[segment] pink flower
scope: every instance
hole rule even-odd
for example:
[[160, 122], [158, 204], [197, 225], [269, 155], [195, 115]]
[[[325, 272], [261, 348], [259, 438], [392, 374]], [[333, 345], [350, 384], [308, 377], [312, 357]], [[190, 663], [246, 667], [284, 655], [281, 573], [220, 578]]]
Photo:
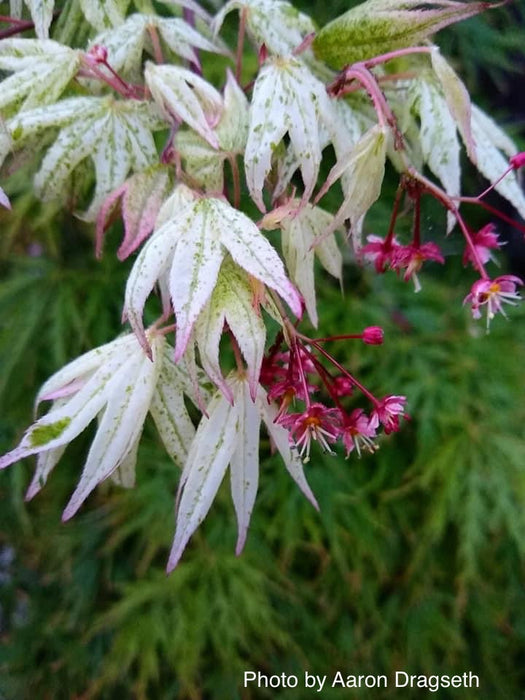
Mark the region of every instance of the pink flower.
[[377, 273], [384, 273], [388, 265], [391, 263], [392, 257], [399, 245], [395, 237], [389, 238], [388, 236], [384, 239], [379, 236], [373, 235], [369, 235], [366, 239], [370, 242], [361, 248], [361, 253], [366, 260], [374, 263]]
[[469, 294], [465, 297], [464, 304], [468, 302], [471, 306], [473, 318], [477, 319], [481, 318], [482, 312], [480, 307], [485, 306], [487, 311], [487, 330], [492, 319], [500, 311], [505, 317], [506, 315], [501, 303], [506, 303], [514, 306], [521, 298], [516, 291], [517, 285], [523, 285], [523, 281], [518, 277], [511, 275], [503, 275], [492, 280], [488, 279], [480, 279], [474, 283]]
[[305, 462], [309, 461], [310, 450], [312, 439], [318, 442], [325, 451], [331, 452], [329, 444], [336, 441], [340, 432], [339, 415], [339, 409], [330, 409], [319, 403], [313, 403], [302, 413], [284, 415], [278, 420], [279, 424], [286, 428], [290, 431], [290, 439], [299, 450], [299, 455]]
[[377, 402], [370, 418], [370, 424], [373, 428], [377, 428], [382, 423], [385, 433], [397, 432], [399, 429], [399, 416], [408, 417], [404, 413], [405, 405], [407, 400], [405, 396], [400, 396], [390, 395]]
[[[472, 235], [472, 242], [476, 250], [477, 255], [481, 263], [485, 264], [492, 258], [491, 249], [498, 249], [501, 245], [498, 239], [500, 237], [495, 232], [495, 224], [489, 223], [478, 231]], [[465, 249], [462, 260], [464, 266], [470, 261], [476, 268], [476, 262], [471, 247], [467, 246]]]
[[363, 409], [354, 409], [350, 415], [345, 414], [343, 417], [341, 435], [342, 433], [342, 440], [347, 452], [347, 458], [355, 447], [359, 456], [361, 456], [361, 449], [365, 449], [372, 453], [378, 448], [373, 440], [376, 436], [376, 429], [372, 424], [368, 416], [364, 413]]
[[405, 282], [412, 278], [414, 282], [416, 292], [420, 291], [421, 287], [418, 279], [417, 274], [425, 260], [432, 260], [444, 264], [445, 260], [439, 248], [435, 243], [430, 242], [422, 245], [412, 244], [405, 246], [397, 246], [392, 255], [391, 264], [392, 269], [399, 270], [406, 269], [403, 277]]

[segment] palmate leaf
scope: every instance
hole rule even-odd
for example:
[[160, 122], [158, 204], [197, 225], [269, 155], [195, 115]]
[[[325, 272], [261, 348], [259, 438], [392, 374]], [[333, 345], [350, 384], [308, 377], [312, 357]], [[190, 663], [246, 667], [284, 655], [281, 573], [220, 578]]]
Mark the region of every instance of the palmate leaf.
[[[124, 181], [130, 171], [142, 171], [157, 161], [157, 152], [151, 131], [164, 127], [164, 125], [154, 106], [149, 103], [136, 101], [117, 101], [110, 97], [69, 98], [53, 105], [20, 113], [5, 124], [14, 148], [21, 146], [31, 137], [49, 128], [62, 127], [56, 140], [46, 153], [39, 171], [35, 177], [35, 191], [43, 200], [62, 199], [71, 174], [82, 161], [90, 156], [95, 167], [96, 183], [95, 193], [90, 206], [82, 217], [92, 222], [105, 198]], [[6, 144], [4, 156], [12, 145]], [[82, 123], [82, 130], [77, 124]]]
[[207, 415], [202, 417], [189, 453], [179, 485], [176, 530], [167, 568], [168, 572], [176, 567], [190, 538], [207, 514], [216, 495], [229, 463], [231, 470], [231, 490], [238, 523], [238, 536], [236, 554], [240, 553], [244, 545], [257, 490], [259, 469], [259, 432], [261, 421], [265, 422], [269, 432], [285, 463], [286, 468], [305, 496], [317, 508], [317, 503], [305, 478], [302, 463], [296, 451], [291, 449], [288, 431], [275, 423], [277, 407], [268, 403], [266, 392], [259, 385], [254, 400], [248, 383], [242, 372], [233, 372], [226, 378], [233, 401], [229, 400], [221, 390], [216, 393], [207, 408]]
[[114, 70], [123, 75], [138, 78], [141, 73], [143, 52], [150, 46], [149, 36], [152, 31], [158, 32], [160, 37], [174, 54], [190, 62], [198, 64], [198, 55], [195, 49], [199, 49], [217, 53], [224, 53], [224, 49], [216, 43], [211, 42], [181, 18], [165, 18], [154, 15], [134, 14], [129, 17], [119, 26], [99, 34], [92, 41], [92, 45], [103, 45], [108, 50], [108, 61]]
[[48, 40], [9, 38], [0, 42], [0, 70], [13, 71], [14, 75], [5, 79], [0, 85], [0, 110], [18, 103], [21, 109], [27, 110], [55, 102], [76, 73], [80, 65], [81, 53], [54, 41]]
[[102, 416], [78, 485], [63, 513], [62, 520], [67, 520], [73, 516], [96, 485], [112, 474], [126, 459], [131, 453], [136, 457], [136, 443], [141, 434], [143, 425], [157, 381], [159, 362], [156, 362], [156, 352], [162, 348], [156, 343], [153, 363], [146, 355], [139, 351], [113, 376], [106, 390], [110, 396]]
[[101, 207], [97, 216], [96, 229], [96, 251], [97, 257], [101, 256], [105, 225], [116, 204], [120, 199], [125, 235], [117, 253], [118, 259], [123, 260], [136, 250], [151, 233], [155, 225], [155, 221], [170, 186], [169, 170], [166, 165], [160, 163], [135, 174], [108, 196]]
[[317, 198], [318, 200], [338, 178], [345, 175], [343, 182], [344, 200], [324, 234], [327, 236], [341, 226], [346, 219], [350, 220], [352, 234], [354, 238], [354, 247], [359, 247], [357, 236], [360, 221], [372, 205], [379, 197], [384, 176], [386, 155], [389, 136], [389, 130], [383, 126], [376, 124], [363, 135], [345, 157], [340, 156], [328, 175], [328, 177]]
[[290, 147], [304, 182], [304, 201], [309, 199], [315, 186], [321, 161], [321, 125], [332, 118], [332, 106], [323, 83], [315, 78], [307, 68], [295, 57], [278, 57], [267, 62], [260, 71], [255, 82], [250, 110], [249, 131], [245, 154], [246, 179], [252, 198], [262, 212], [266, 211], [262, 195], [265, 180], [271, 168], [273, 152], [286, 134], [290, 136]]
[[317, 328], [318, 320], [314, 279], [314, 256], [317, 255], [322, 265], [328, 272], [342, 283], [342, 256], [333, 233], [327, 236], [323, 235], [332, 223], [333, 216], [319, 207], [308, 205], [301, 208], [299, 199], [289, 203], [291, 210], [290, 214], [281, 221], [283, 253], [291, 279], [297, 286], [304, 298], [307, 312], [313, 325]]
[[223, 107], [222, 97], [214, 87], [204, 79], [187, 69], [178, 66], [166, 65], [156, 65], [147, 61], [144, 76], [153, 97], [168, 120], [185, 122], [214, 148], [218, 148], [218, 142], [217, 137], [212, 127], [217, 123], [221, 115]]
[[187, 173], [208, 192], [213, 193], [222, 192], [224, 187], [224, 162], [244, 153], [248, 134], [248, 102], [245, 95], [232, 74], [228, 69], [227, 79], [224, 91], [224, 97], [223, 110], [215, 131], [218, 141], [218, 148], [214, 148], [203, 138], [198, 133], [187, 130], [179, 130], [175, 141], [176, 147], [184, 162]]
[[[147, 351], [147, 346], [142, 319], [144, 305], [157, 279], [167, 277], [171, 300], [177, 321], [175, 360], [180, 360], [186, 349], [195, 321], [213, 292], [222, 262], [228, 252], [239, 266], [262, 283], [275, 290], [289, 305], [296, 316], [300, 316], [302, 311], [300, 296], [286, 276], [284, 266], [277, 253], [252, 220], [223, 200], [213, 197], [196, 199], [184, 205], [156, 231], [142, 250], [131, 272], [126, 289], [125, 300], [125, 315]], [[159, 212], [159, 220], [164, 221], [167, 210]]]
[[430, 36], [446, 26], [473, 16], [486, 9], [487, 2], [466, 2], [450, 0], [438, 0], [427, 7], [418, 0], [367, 0], [330, 22], [317, 34], [313, 44], [314, 54], [336, 69], [391, 51], [422, 43]]

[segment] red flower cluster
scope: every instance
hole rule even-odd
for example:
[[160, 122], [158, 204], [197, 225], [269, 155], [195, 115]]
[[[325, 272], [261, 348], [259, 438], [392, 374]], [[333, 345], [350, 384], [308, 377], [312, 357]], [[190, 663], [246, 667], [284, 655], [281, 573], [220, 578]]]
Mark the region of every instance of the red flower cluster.
[[[322, 347], [321, 343], [331, 340], [360, 339], [367, 344], [380, 344], [383, 340], [383, 330], [379, 327], [369, 327], [359, 334], [317, 339], [309, 339], [294, 331], [289, 350], [281, 351], [284, 336], [280, 335], [264, 360], [260, 380], [268, 388], [268, 400], [280, 399], [280, 407], [275, 421], [290, 431], [290, 441], [295, 445], [304, 461], [309, 461], [312, 441], [318, 442], [324, 451], [332, 452], [331, 446], [340, 439], [345, 448], [347, 456], [355, 449], [360, 457], [362, 449], [373, 453], [377, 448], [375, 441], [379, 427], [383, 426], [385, 434], [399, 430], [399, 417], [404, 415], [406, 400], [404, 396], [387, 396], [379, 400]], [[354, 395], [354, 389], [360, 391], [372, 405], [370, 416], [361, 407], [347, 410], [341, 400]], [[327, 405], [319, 400], [312, 402], [311, 395], [323, 392], [328, 395], [331, 405]], [[297, 407], [297, 402], [304, 404], [303, 409], [290, 412], [291, 407]], [[328, 361], [332, 366], [329, 371], [319, 357]]]

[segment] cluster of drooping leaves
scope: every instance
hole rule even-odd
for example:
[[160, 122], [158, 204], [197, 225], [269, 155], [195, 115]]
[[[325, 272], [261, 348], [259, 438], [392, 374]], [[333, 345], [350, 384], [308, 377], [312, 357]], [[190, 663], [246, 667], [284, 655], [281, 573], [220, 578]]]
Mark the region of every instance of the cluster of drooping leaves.
[[[379, 273], [393, 269], [420, 289], [419, 272], [425, 261], [446, 262], [438, 241], [422, 239], [421, 201], [428, 196], [445, 209], [439, 241], [457, 231], [466, 244], [462, 261], [479, 275], [465, 299], [477, 319], [486, 310], [487, 325], [506, 303], [516, 304], [521, 279], [507, 274], [492, 278], [485, 268], [500, 241], [492, 223], [474, 232], [459, 211], [462, 204], [476, 204], [504, 218], [479, 197], [461, 196], [460, 138], [477, 170], [524, 216], [525, 198], [515, 173], [525, 160], [505, 133], [471, 101], [462, 81], [428, 38], [436, 30], [490, 7], [490, 3], [436, 2], [431, 10], [414, 1], [369, 0], [317, 32], [312, 21], [284, 1], [231, 0], [212, 18], [192, 0], [166, 1], [166, 16], [139, 2], [134, 13], [124, 1], [78, 3], [92, 30], [87, 46], [78, 49], [48, 37], [54, 3], [27, 3], [33, 20], [20, 19], [21, 4], [13, 2], [0, 45], [0, 70], [9, 74], [0, 85], [0, 164], [6, 173], [37, 157], [34, 190], [42, 199], [73, 203], [79, 217], [96, 225], [96, 250], [101, 256], [105, 231], [120, 214], [125, 229], [119, 259], [139, 251], [125, 287], [123, 318], [133, 331], [87, 353], [58, 371], [41, 388], [36, 401], [52, 401], [51, 409], [29, 428], [16, 448], [0, 459], [0, 468], [33, 454], [38, 464], [26, 497], [31, 498], [40, 490], [68, 444], [97, 417], [98, 427], [81, 476], [62, 518], [72, 518], [96, 485], [109, 477], [128, 488], [134, 483], [138, 447], [146, 414], [151, 413], [168, 454], [182, 469], [177, 500], [176, 534], [167, 568], [175, 567], [191, 535], [206, 515], [229, 466], [238, 528], [237, 553], [243, 548], [258, 487], [261, 422], [301, 491], [316, 506], [303, 466], [315, 441], [327, 452], [340, 441], [347, 453], [377, 450], [377, 431], [398, 431], [407, 400], [402, 394], [377, 397], [326, 349], [326, 343], [358, 339], [368, 345], [383, 344], [382, 328], [346, 329], [329, 338], [310, 338], [297, 328], [305, 313], [316, 328], [315, 258], [341, 284], [344, 231], [359, 262], [372, 262]], [[399, 185], [383, 236], [371, 234], [363, 242], [364, 217], [381, 195], [387, 159], [399, 174]], [[227, 67], [220, 86], [208, 82], [201, 52], [221, 56]], [[226, 16], [235, 9], [239, 15], [236, 55], [219, 38]], [[413, 215], [411, 238], [402, 241], [395, 229], [403, 203]], [[145, 304], [156, 287], [163, 307], [157, 320], [145, 327]], [[318, 202], [340, 181], [339, 205], [328, 212]], [[244, 63], [246, 34], [254, 45], [258, 66], [251, 74]], [[39, 38], [18, 37], [31, 26]], [[267, 336], [276, 323], [279, 329], [272, 345]], [[7, 195], [0, 189], [0, 205], [11, 206]], [[60, 27], [61, 38], [67, 35], [67, 17]], [[224, 371], [231, 354], [236, 368]]]

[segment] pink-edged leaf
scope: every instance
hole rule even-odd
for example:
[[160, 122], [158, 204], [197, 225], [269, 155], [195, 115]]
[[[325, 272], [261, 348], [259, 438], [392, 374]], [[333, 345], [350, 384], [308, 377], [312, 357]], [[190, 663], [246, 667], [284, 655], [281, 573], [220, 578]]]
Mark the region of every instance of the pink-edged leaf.
[[154, 227], [156, 218], [168, 190], [170, 180], [168, 171], [162, 165], [138, 174], [133, 178], [129, 188], [124, 192], [122, 203], [122, 209], [125, 232], [123, 241], [117, 252], [118, 259], [123, 260], [136, 250], [151, 233]]
[[136, 344], [136, 339], [133, 334], [128, 333], [90, 351], [73, 360], [46, 380], [38, 392], [35, 402], [35, 411], [41, 401], [54, 399], [56, 393], [64, 389], [69, 389], [73, 383], [80, 381], [79, 389], [83, 386], [87, 377], [107, 363], [113, 357], [117, 356], [120, 362], [124, 361], [125, 357], [133, 350]]
[[145, 71], [145, 79], [153, 97], [168, 119], [175, 118], [186, 123], [198, 133], [215, 149], [219, 146], [217, 136], [211, 125], [217, 122], [221, 114], [223, 105], [221, 96], [215, 88], [201, 77], [182, 67], [169, 65], [162, 65], [158, 66], [148, 62]]

